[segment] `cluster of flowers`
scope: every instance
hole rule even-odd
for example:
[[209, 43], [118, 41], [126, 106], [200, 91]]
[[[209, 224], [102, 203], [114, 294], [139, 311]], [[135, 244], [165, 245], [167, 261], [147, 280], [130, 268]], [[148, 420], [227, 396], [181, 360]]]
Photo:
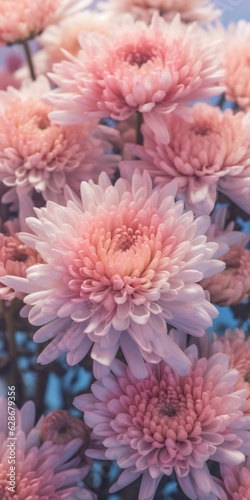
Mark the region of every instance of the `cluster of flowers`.
[[[0, 7], [0, 41], [2, 45], [18, 43], [24, 47], [28, 64], [10, 61], [4, 70], [0, 94], [0, 178], [2, 217], [0, 239], [0, 298], [8, 309], [14, 299], [25, 302], [20, 314], [37, 328], [33, 341], [48, 344], [38, 357], [38, 363], [48, 364], [64, 353], [70, 366], [92, 357], [94, 381], [89, 394], [79, 395], [73, 404], [84, 413], [85, 424], [59, 412], [34, 424], [34, 408], [30, 402], [17, 412], [18, 471], [16, 499], [94, 499], [94, 495], [79, 484], [89, 469], [83, 458], [114, 460], [123, 471], [110, 491], [115, 493], [142, 476], [139, 500], [152, 500], [163, 476], [175, 475], [180, 488], [192, 500], [239, 500], [250, 496], [250, 341], [241, 329], [227, 330], [223, 337], [209, 337], [206, 332], [218, 314], [216, 305], [231, 306], [245, 301], [250, 295], [250, 253], [247, 234], [237, 230], [230, 213], [250, 214], [250, 76], [249, 61], [250, 23], [243, 21], [226, 29], [214, 22], [220, 14], [211, 2], [204, 0], [113, 0], [99, 2], [97, 11], [91, 10], [91, 0], [18, 0], [5, 0]], [[0, 423], [0, 497], [8, 499], [7, 420]], [[31, 57], [29, 39], [34, 39], [39, 48]], [[214, 107], [209, 99], [216, 96], [220, 105]], [[1, 416], [7, 408], [3, 399], [0, 409]], [[214, 462], [219, 464], [217, 474], [213, 471]], [[233, 105], [225, 110], [226, 100]]]

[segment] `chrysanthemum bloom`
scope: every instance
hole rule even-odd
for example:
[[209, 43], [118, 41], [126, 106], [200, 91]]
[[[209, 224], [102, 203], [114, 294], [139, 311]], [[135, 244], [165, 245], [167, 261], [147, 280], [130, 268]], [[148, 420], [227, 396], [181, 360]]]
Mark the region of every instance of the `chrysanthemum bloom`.
[[51, 441], [55, 444], [65, 444], [73, 439], [82, 438], [84, 446], [88, 438], [89, 434], [89, 430], [86, 424], [81, 420], [69, 414], [68, 411], [59, 409], [52, 412], [47, 415], [44, 419], [41, 426], [40, 432], [40, 436], [43, 441]]
[[[86, 468], [80, 466], [81, 460], [77, 453], [83, 442], [80, 438], [71, 440], [68, 444], [56, 445], [51, 441], [40, 442], [40, 429], [43, 420], [43, 416], [35, 426], [35, 408], [33, 402], [26, 403], [20, 411], [15, 407], [16, 426], [15, 431], [15, 439], [10, 440], [10, 410], [8, 413], [7, 400], [0, 398], [0, 412], [1, 416], [0, 425], [0, 499], [7, 499], [24, 500], [28, 499], [37, 500], [73, 500], [93, 500], [97, 497], [90, 492], [77, 486], [78, 482], [84, 478]], [[14, 466], [14, 474], [10, 462], [10, 457], [15, 459]]]
[[119, 160], [118, 156], [105, 154], [112, 150], [111, 144], [106, 140], [114, 134], [113, 130], [106, 127], [98, 126], [97, 120], [92, 120], [80, 126], [73, 126], [62, 127], [50, 121], [48, 115], [52, 108], [47, 104], [43, 103], [42, 96], [51, 89], [45, 76], [40, 76], [38, 80], [30, 85], [24, 87], [21, 91], [11, 88], [6, 92], [0, 92], [0, 179], [8, 186], [34, 189], [42, 194], [44, 198], [60, 202], [65, 184], [69, 186], [79, 194], [80, 182], [93, 177], [96, 181], [100, 172], [105, 169], [109, 174], [113, 171]]
[[[227, 178], [221, 190], [231, 198], [235, 199], [237, 192], [242, 205], [250, 214], [250, 194], [246, 192], [250, 190], [250, 113], [240, 113], [234, 114], [230, 108], [224, 112], [217, 108], [204, 103], [198, 103], [192, 109], [192, 123], [188, 122], [180, 116], [172, 114], [164, 115], [164, 123], [169, 135], [169, 140], [165, 140], [158, 134], [157, 125], [150, 127], [144, 123], [141, 128], [144, 140], [143, 146], [130, 145], [129, 150], [141, 161], [134, 161], [132, 165], [138, 165], [139, 168], [148, 170], [156, 185], [164, 185], [174, 179], [178, 181], [178, 192], [188, 206], [197, 214], [209, 213], [213, 210], [221, 180], [225, 176]], [[241, 190], [236, 188], [241, 184]]]
[[155, 118], [155, 111], [162, 113], [171, 111], [181, 104], [200, 98], [218, 94], [221, 90], [216, 86], [222, 72], [218, 68], [215, 43], [207, 44], [207, 36], [194, 24], [187, 27], [182, 25], [177, 15], [170, 25], [157, 15], [153, 16], [152, 23], [148, 26], [143, 22], [135, 22], [129, 14], [121, 24], [114, 26], [112, 33], [107, 36], [96, 33], [80, 33], [79, 40], [82, 49], [76, 58], [69, 56], [70, 60], [54, 65], [54, 74], [49, 75], [60, 88], [47, 97], [57, 109], [51, 115], [52, 119], [59, 123], [72, 123], [92, 117], [110, 117], [122, 121], [128, 117], [137, 110], [158, 124], [160, 117]]
[[[243, 389], [247, 390], [247, 405], [245, 411], [250, 415], [250, 337], [246, 337], [243, 331], [239, 329], [231, 330], [227, 329], [223, 337], [217, 337], [214, 332], [211, 343], [209, 345], [209, 353], [213, 354], [220, 352], [227, 354], [229, 358], [229, 367], [237, 369], [240, 375], [239, 379], [234, 388], [238, 390]], [[244, 450], [249, 456], [250, 454], [250, 450]]]
[[1, 45], [21, 42], [34, 37], [42, 31], [47, 26], [58, 21], [64, 16], [88, 6], [92, 0], [80, 0], [79, 2], [75, 2], [75, 0], [38, 0], [34, 1], [26, 0], [5, 0], [0, 2], [0, 43]]
[[226, 495], [227, 500], [249, 500], [250, 496], [250, 463], [249, 458], [245, 464], [238, 466], [238, 467], [226, 465], [221, 465], [220, 470], [224, 486], [227, 496]]
[[16, 227], [16, 232], [12, 231], [10, 235], [0, 233], [0, 299], [11, 300], [17, 297], [21, 299], [25, 296], [22, 292], [15, 291], [10, 287], [4, 285], [1, 281], [1, 277], [8, 275], [23, 277], [26, 277], [27, 270], [32, 264], [42, 263], [42, 258], [36, 250], [29, 247], [20, 241], [18, 237], [18, 225], [11, 221], [8, 226], [9, 231], [12, 225], [14, 230]]
[[208, 22], [217, 18], [220, 14], [220, 10], [216, 9], [213, 3], [207, 0], [118, 0], [108, 0], [105, 2], [98, 2], [98, 7], [102, 10], [107, 11], [111, 11], [114, 13], [124, 13], [129, 12], [137, 19], [141, 19], [149, 23], [154, 13], [159, 12], [161, 16], [163, 16], [166, 21], [171, 21], [178, 12], [180, 14], [182, 22], [188, 23], [193, 21], [204, 22]]
[[131, 180], [119, 179], [113, 187], [106, 173], [101, 173], [98, 186], [91, 181], [81, 183], [81, 200], [68, 201], [67, 207], [48, 202], [46, 207], [36, 211], [38, 219], [30, 217], [26, 222], [36, 235], [22, 234], [19, 238], [41, 253], [45, 263], [30, 268], [26, 279], [10, 277], [3, 279], [4, 283], [29, 294], [23, 314], [27, 314], [32, 325], [44, 325], [34, 336], [34, 341], [43, 342], [55, 337], [38, 358], [41, 363], [48, 363], [66, 351], [68, 364], [74, 365], [84, 358], [92, 346], [91, 357], [98, 362], [93, 365], [99, 367], [99, 363], [110, 367], [120, 345], [133, 373], [142, 378], [146, 374], [143, 358], [151, 362], [158, 362], [163, 358], [180, 373], [187, 373], [190, 364], [183, 352], [167, 334], [166, 322], [193, 335], [202, 335], [217, 314], [217, 310], [210, 303], [206, 293], [198, 283], [204, 277], [220, 271], [224, 264], [213, 258], [218, 249], [218, 244], [206, 241], [205, 233], [210, 222], [209, 217], [204, 216], [194, 220], [193, 212], [183, 212], [182, 201], [175, 203], [176, 186], [174, 182], [162, 189], [153, 189], [150, 177], [145, 171], [142, 175], [136, 170]]
[[245, 109], [250, 109], [250, 77], [249, 54], [250, 32], [250, 23], [241, 19], [237, 24], [232, 23], [225, 29], [222, 25], [218, 25], [216, 30], [212, 30], [212, 39], [218, 38], [221, 40], [220, 45], [220, 50], [222, 57], [222, 61], [225, 72], [221, 83], [226, 87], [226, 97], [231, 101], [237, 103], [240, 108]]
[[237, 449], [243, 441], [237, 436], [242, 429], [249, 447], [249, 425], [242, 412], [245, 402], [245, 391], [235, 391], [234, 386], [239, 376], [237, 370], [228, 370], [228, 357], [223, 354], [216, 354], [208, 358], [198, 359], [195, 345], [185, 351], [192, 362], [189, 376], [179, 376], [168, 366], [162, 362], [157, 365], [147, 365], [147, 377], [142, 381], [137, 381], [127, 366], [116, 359], [112, 366], [112, 373], [92, 385], [92, 394], [78, 396], [74, 401], [75, 406], [83, 412], [85, 421], [93, 430], [92, 435], [100, 445], [93, 449], [87, 450], [86, 454], [94, 458], [116, 460], [120, 468], [125, 469], [114, 486], [109, 490], [113, 493], [142, 476], [139, 500], [151, 500], [163, 475], [169, 476], [174, 470], [180, 485], [189, 498], [195, 499], [215, 498], [209, 495], [213, 494], [220, 498], [220, 487], [211, 478], [206, 462], [211, 459], [226, 464], [239, 464], [245, 459], [244, 454]]
[[215, 276], [202, 280], [201, 284], [205, 289], [209, 291], [210, 299], [212, 302], [221, 306], [227, 306], [239, 303], [248, 298], [250, 294], [250, 250], [244, 248], [239, 244], [234, 244], [227, 253], [220, 257], [225, 264], [226, 268]]

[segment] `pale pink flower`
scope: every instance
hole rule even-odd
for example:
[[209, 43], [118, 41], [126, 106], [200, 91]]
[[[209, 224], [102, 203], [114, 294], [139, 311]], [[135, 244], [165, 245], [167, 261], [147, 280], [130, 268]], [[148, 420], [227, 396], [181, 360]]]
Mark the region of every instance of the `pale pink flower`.
[[[0, 499], [7, 499], [12, 498], [20, 500], [36, 499], [51, 500], [93, 500], [97, 497], [86, 489], [77, 487], [78, 482], [84, 478], [86, 467], [81, 467], [81, 459], [77, 454], [83, 442], [81, 438], [75, 439], [63, 445], [57, 445], [50, 441], [40, 442], [40, 432], [43, 416], [35, 426], [35, 406], [30, 400], [19, 410], [13, 406], [8, 405], [10, 409], [8, 412], [7, 399], [0, 398], [0, 412], [1, 416], [0, 425]], [[10, 439], [9, 427], [11, 420], [7, 418], [14, 407], [15, 409], [15, 439]], [[14, 474], [10, 462], [10, 457], [15, 457]], [[10, 445], [12, 445], [12, 453], [10, 456]], [[8, 489], [13, 486], [12, 492]], [[12, 485], [9, 479], [13, 480]]]
[[9, 301], [17, 297], [21, 299], [25, 296], [22, 292], [15, 291], [10, 287], [4, 285], [1, 280], [3, 276], [9, 275], [22, 277], [26, 277], [27, 270], [32, 264], [42, 263], [42, 258], [36, 250], [29, 247], [20, 241], [18, 236], [19, 224], [15, 221], [8, 221], [10, 222], [6, 225], [7, 233], [0, 233], [0, 298]]
[[168, 476], [175, 472], [180, 485], [189, 498], [196, 499], [215, 498], [221, 498], [221, 488], [212, 480], [206, 462], [212, 460], [231, 465], [239, 464], [245, 459], [244, 454], [238, 450], [243, 441], [238, 435], [242, 432], [249, 447], [249, 424], [242, 410], [245, 403], [245, 391], [235, 391], [234, 386], [239, 376], [237, 370], [228, 369], [228, 357], [220, 353], [208, 358], [198, 359], [195, 345], [185, 351], [191, 361], [190, 373], [186, 376], [179, 376], [168, 366], [162, 362], [157, 365], [147, 365], [147, 377], [142, 381], [137, 381], [127, 366], [116, 359], [112, 366], [112, 373], [92, 385], [92, 394], [78, 396], [74, 401], [74, 405], [84, 413], [85, 422], [93, 429], [92, 437], [97, 440], [96, 449], [90, 449], [85, 453], [92, 458], [116, 460], [119, 467], [125, 469], [111, 489], [112, 494], [143, 475], [138, 500], [151, 500], [163, 475]]
[[221, 270], [225, 264], [214, 259], [219, 244], [206, 242], [205, 233], [210, 222], [209, 217], [204, 216], [194, 220], [193, 212], [183, 212], [183, 203], [174, 201], [176, 186], [174, 182], [162, 189], [153, 189], [149, 174], [136, 171], [130, 180], [120, 178], [113, 187], [106, 173], [101, 173], [98, 186], [91, 181], [81, 183], [81, 201], [70, 197], [66, 207], [48, 201], [47, 207], [36, 211], [38, 219], [30, 218], [26, 222], [36, 235], [22, 234], [20, 238], [40, 253], [46, 263], [29, 268], [27, 279], [10, 277], [2, 279], [4, 283], [28, 294], [23, 314], [27, 315], [31, 324], [42, 326], [33, 337], [36, 342], [43, 342], [54, 337], [37, 360], [45, 365], [66, 351], [67, 361], [72, 366], [85, 357], [92, 346], [95, 375], [104, 364], [107, 372], [120, 346], [133, 373], [140, 377], [146, 374], [143, 358], [157, 364], [162, 358], [181, 373], [188, 373], [189, 362], [182, 351], [167, 334], [166, 321], [171, 325], [194, 335], [202, 335], [217, 314], [217, 310], [210, 303], [206, 293], [198, 283], [204, 276], [209, 276]]
[[250, 78], [249, 55], [250, 31], [250, 23], [244, 20], [240, 20], [237, 24], [231, 22], [226, 29], [222, 24], [217, 23], [216, 27], [210, 28], [211, 40], [219, 40], [220, 42], [219, 47], [220, 57], [224, 70], [224, 75], [220, 83], [225, 87], [227, 99], [236, 103], [241, 108], [245, 110], [250, 109]]
[[83, 440], [83, 445], [85, 445], [89, 435], [89, 429], [85, 423], [81, 420], [71, 415], [68, 411], [59, 409], [52, 412], [47, 415], [44, 419], [41, 426], [40, 432], [40, 436], [42, 441], [51, 441], [55, 444], [65, 444], [73, 439], [80, 438]]
[[223, 482], [224, 487], [227, 495], [227, 500], [249, 500], [250, 496], [250, 463], [249, 458], [245, 463], [237, 467], [233, 466], [225, 465], [220, 465], [220, 470]]
[[[212, 354], [220, 352], [227, 354], [229, 358], [229, 367], [237, 369], [240, 376], [234, 388], [238, 390], [243, 389], [247, 390], [247, 404], [244, 412], [250, 414], [250, 337], [246, 337], [243, 331], [237, 328], [233, 330], [227, 329], [222, 337], [218, 337], [214, 332], [213, 335], [212, 340], [209, 346], [209, 353]], [[250, 449], [243, 451], [248, 455], [250, 455]]]
[[141, 19], [149, 23], [154, 13], [159, 12], [161, 16], [163, 16], [166, 21], [171, 21], [178, 12], [180, 14], [182, 22], [188, 23], [193, 21], [204, 22], [208, 22], [214, 20], [220, 15], [221, 11], [215, 8], [215, 4], [207, 0], [118, 0], [109, 0], [98, 2], [98, 7], [104, 11], [110, 11], [115, 14], [130, 12], [136, 19]]
[[99, 126], [97, 120], [92, 120], [79, 126], [72, 126], [62, 127], [50, 121], [47, 114], [53, 109], [42, 101], [42, 96], [51, 89], [45, 76], [40, 76], [38, 80], [20, 90], [9, 88], [7, 92], [0, 92], [0, 178], [6, 186], [34, 189], [42, 194], [45, 199], [52, 199], [59, 202], [63, 199], [63, 187], [67, 184], [79, 194], [80, 182], [93, 177], [96, 181], [100, 172], [105, 169], [110, 175], [114, 170], [120, 158], [116, 155], [107, 154], [113, 148], [107, 139], [113, 136], [115, 131], [107, 127]]
[[75, 0], [38, 0], [34, 1], [26, 0], [5, 0], [0, 3], [0, 45], [18, 43], [27, 39], [32, 38], [39, 34], [46, 26], [59, 21], [62, 17], [88, 6], [91, 2], [91, 0], [80, 0], [79, 2], [75, 2]]
[[[151, 126], [143, 124], [141, 128], [144, 140], [143, 146], [130, 145], [128, 150], [141, 160], [132, 162], [141, 169], [147, 169], [156, 185], [164, 185], [174, 179], [178, 181], [178, 193], [188, 206], [197, 214], [209, 213], [213, 210], [217, 196], [217, 189], [222, 191], [235, 201], [237, 192], [241, 202], [240, 206], [244, 205], [245, 210], [250, 214], [250, 144], [249, 140], [250, 132], [250, 113], [240, 113], [234, 114], [230, 108], [224, 112], [217, 108], [204, 103], [198, 103], [192, 109], [192, 122], [188, 122], [183, 118], [174, 114], [164, 115], [164, 123], [166, 130], [166, 140], [160, 135], [157, 125]], [[223, 185], [223, 177], [227, 178]], [[242, 184], [241, 190], [236, 188]]]
[[107, 36], [96, 33], [91, 34], [81, 33], [78, 39], [82, 48], [76, 58], [69, 55], [69, 60], [54, 65], [54, 74], [49, 75], [59, 87], [55, 92], [47, 96], [57, 110], [51, 114], [52, 119], [59, 123], [75, 123], [93, 117], [111, 117], [118, 120], [125, 120], [135, 111], [139, 111], [145, 115], [145, 119], [160, 122], [160, 116], [155, 117], [155, 112], [164, 113], [171, 111], [181, 104], [220, 93], [217, 83], [221, 73], [218, 67], [215, 43], [207, 44], [207, 36], [194, 24], [188, 27], [182, 25], [177, 15], [170, 25], [155, 14], [149, 26], [142, 22], [135, 22], [131, 16], [125, 17], [123, 23], [114, 26], [112, 33]]

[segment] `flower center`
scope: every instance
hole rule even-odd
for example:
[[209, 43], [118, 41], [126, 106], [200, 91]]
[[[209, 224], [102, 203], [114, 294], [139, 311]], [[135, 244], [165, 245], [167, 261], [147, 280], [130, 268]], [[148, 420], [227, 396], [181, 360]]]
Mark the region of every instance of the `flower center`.
[[125, 47], [120, 47], [117, 52], [118, 58], [122, 60], [127, 62], [129, 65], [141, 67], [144, 64], [153, 59], [156, 55], [156, 50], [154, 46], [146, 40], [140, 40], [136, 45], [136, 46], [129, 42]]

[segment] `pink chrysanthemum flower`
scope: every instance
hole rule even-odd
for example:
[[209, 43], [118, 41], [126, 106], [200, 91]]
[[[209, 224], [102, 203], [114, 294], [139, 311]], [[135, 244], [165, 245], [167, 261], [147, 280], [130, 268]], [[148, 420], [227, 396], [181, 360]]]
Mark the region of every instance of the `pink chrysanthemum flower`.
[[47, 114], [53, 109], [42, 101], [42, 96], [51, 89], [45, 76], [40, 76], [38, 80], [30, 85], [24, 87], [21, 91], [11, 88], [6, 92], [0, 92], [0, 179], [8, 186], [34, 189], [42, 194], [45, 199], [52, 199], [58, 202], [62, 201], [64, 185], [68, 184], [75, 192], [79, 193], [80, 181], [92, 178], [97, 180], [100, 172], [104, 170], [111, 174], [118, 162], [119, 156], [105, 153], [111, 152], [112, 147], [107, 139], [113, 136], [115, 131], [107, 127], [99, 126], [97, 120], [92, 120], [79, 126], [73, 126], [62, 127], [50, 121]]
[[209, 276], [221, 270], [225, 264], [213, 258], [218, 250], [218, 244], [206, 241], [205, 233], [210, 222], [209, 217], [204, 216], [194, 220], [193, 212], [183, 212], [183, 203], [174, 201], [176, 186], [174, 182], [162, 189], [152, 189], [151, 179], [146, 172], [141, 175], [138, 171], [133, 174], [132, 180], [119, 179], [113, 187], [106, 173], [101, 173], [98, 186], [91, 181], [81, 183], [81, 201], [74, 198], [64, 207], [48, 201], [47, 207], [36, 211], [38, 218], [30, 218], [26, 222], [36, 235], [22, 234], [21, 239], [42, 254], [45, 263], [28, 269], [27, 279], [8, 277], [3, 279], [4, 283], [30, 295], [24, 299], [27, 304], [24, 312], [33, 325], [44, 325], [34, 336], [35, 341], [42, 342], [55, 337], [38, 358], [40, 363], [48, 363], [66, 351], [68, 364], [74, 365], [84, 358], [92, 346], [91, 356], [95, 361], [94, 366], [105, 365], [109, 368], [120, 346], [133, 373], [142, 378], [146, 374], [143, 358], [151, 362], [158, 362], [163, 358], [180, 373], [187, 373], [190, 364], [182, 351], [167, 334], [166, 321], [171, 325], [194, 335], [202, 335], [217, 314], [217, 310], [210, 303], [206, 293], [198, 283], [204, 276]]
[[[220, 352], [227, 354], [229, 358], [229, 367], [237, 369], [240, 375], [239, 379], [234, 388], [238, 390], [243, 389], [247, 390], [247, 405], [245, 411], [250, 415], [250, 337], [246, 337], [243, 331], [239, 329], [231, 330], [227, 329], [223, 337], [217, 337], [215, 333], [213, 334], [212, 341], [209, 346], [209, 352], [212, 354]], [[250, 450], [245, 450], [246, 454], [250, 455]]]
[[237, 24], [232, 23], [225, 29], [222, 25], [218, 25], [216, 30], [212, 30], [212, 39], [220, 38], [220, 48], [224, 70], [224, 76], [221, 83], [226, 87], [226, 97], [231, 101], [237, 103], [240, 108], [245, 109], [250, 109], [250, 78], [249, 55], [250, 31], [250, 23], [244, 20], [240, 20]]
[[[151, 127], [144, 123], [141, 128], [144, 140], [143, 146], [130, 145], [129, 150], [141, 161], [134, 161], [132, 165], [138, 165], [139, 168], [148, 170], [156, 185], [164, 185], [174, 179], [178, 181], [178, 193], [188, 206], [197, 214], [209, 213], [213, 210], [217, 195], [217, 189], [222, 191], [235, 201], [237, 193], [241, 201], [240, 206], [250, 213], [250, 149], [249, 145], [250, 123], [250, 113], [245, 114], [241, 113], [233, 114], [231, 108], [223, 112], [219, 109], [203, 103], [198, 103], [192, 109], [192, 123], [188, 122], [180, 116], [172, 114], [165, 115], [163, 119], [166, 129], [166, 136], [170, 136], [165, 141], [160, 134], [156, 124]], [[227, 178], [223, 185], [223, 177]], [[241, 185], [241, 190], [236, 188]]]
[[64, 16], [88, 6], [92, 0], [80, 0], [79, 2], [75, 2], [75, 0], [38, 0], [34, 1], [26, 0], [5, 0], [0, 2], [0, 45], [7, 44], [17, 43], [36, 36], [48, 25], [56, 23]]
[[214, 4], [207, 0], [118, 0], [110, 0], [98, 2], [98, 6], [100, 10], [109, 11], [116, 14], [130, 12], [136, 19], [140, 19], [146, 22], [150, 22], [154, 13], [159, 12], [161, 16], [163, 16], [166, 21], [171, 21], [178, 12], [180, 14], [182, 22], [189, 23], [194, 21], [203, 22], [208, 22], [214, 20], [219, 16], [221, 11], [215, 8]]
[[239, 243], [231, 246], [230, 250], [219, 258], [225, 263], [225, 269], [213, 277], [202, 279], [201, 284], [205, 289], [209, 291], [210, 299], [212, 302], [221, 306], [227, 306], [240, 303], [248, 298], [250, 294], [250, 250], [243, 248]]
[[60, 88], [47, 97], [57, 109], [51, 115], [52, 119], [59, 123], [72, 123], [92, 117], [111, 117], [118, 120], [124, 120], [137, 110], [143, 113], [148, 120], [159, 121], [160, 117], [155, 118], [155, 112], [165, 113], [174, 109], [180, 104], [220, 93], [217, 83], [222, 71], [218, 70], [216, 47], [212, 42], [208, 47], [206, 35], [194, 25], [187, 27], [182, 25], [177, 15], [170, 25], [155, 14], [149, 26], [142, 22], [135, 22], [131, 16], [124, 17], [124, 22], [114, 27], [112, 33], [107, 36], [96, 33], [91, 34], [81, 33], [78, 39], [82, 48], [77, 58], [69, 56], [70, 60], [54, 65], [54, 74], [49, 75]]
[[23, 277], [26, 277], [27, 269], [32, 265], [42, 262], [42, 258], [36, 250], [29, 247], [20, 241], [18, 236], [19, 226], [15, 221], [10, 221], [7, 226], [9, 234], [0, 233], [0, 299], [9, 301], [17, 297], [21, 299], [25, 296], [22, 292], [15, 291], [10, 287], [4, 285], [1, 281], [1, 277], [8, 275]]
[[[40, 442], [40, 429], [43, 420], [43, 416], [35, 426], [35, 407], [31, 401], [25, 404], [20, 411], [15, 407], [15, 439], [10, 439], [8, 424], [10, 423], [7, 401], [1, 397], [0, 402], [0, 499], [7, 499], [24, 500], [28, 499], [37, 500], [73, 500], [95, 500], [95, 495], [83, 488], [78, 488], [77, 483], [84, 478], [86, 467], [81, 467], [81, 459], [77, 454], [83, 442], [81, 438], [75, 439], [63, 445], [57, 445], [50, 441]], [[10, 457], [15, 457], [14, 474], [10, 462]], [[10, 456], [10, 444], [12, 444], [12, 453]]]
[[138, 500], [151, 500], [163, 475], [170, 476], [174, 470], [180, 485], [189, 498], [196, 499], [214, 498], [211, 493], [220, 499], [220, 487], [215, 483], [210, 475], [206, 462], [211, 459], [226, 464], [239, 464], [245, 459], [244, 454], [238, 450], [243, 440], [237, 435], [242, 431], [249, 447], [249, 425], [242, 412], [245, 402], [245, 391], [235, 391], [234, 386], [239, 376], [238, 371], [228, 369], [228, 357], [223, 354], [216, 354], [208, 358], [198, 359], [195, 345], [185, 351], [192, 361], [190, 373], [186, 376], [179, 376], [168, 366], [162, 362], [153, 366], [147, 365], [147, 377], [142, 381], [137, 381], [127, 366], [116, 359], [112, 366], [112, 373], [92, 385], [93, 394], [78, 396], [74, 401], [75, 406], [83, 412], [85, 421], [93, 430], [92, 437], [96, 439], [98, 446], [87, 451], [87, 455], [96, 458], [115, 460], [124, 471], [110, 491], [114, 492], [129, 484], [142, 475], [142, 481]]
[[55, 444], [65, 444], [73, 439], [82, 438], [84, 446], [88, 439], [89, 433], [89, 429], [85, 423], [81, 420], [71, 415], [65, 410], [60, 410], [60, 409], [52, 412], [47, 415], [44, 419], [41, 426], [40, 432], [40, 436], [43, 441], [51, 441]]
[[249, 500], [250, 496], [250, 460], [248, 459], [245, 464], [238, 466], [238, 467], [226, 465], [221, 465], [220, 470], [226, 494], [226, 500]]

